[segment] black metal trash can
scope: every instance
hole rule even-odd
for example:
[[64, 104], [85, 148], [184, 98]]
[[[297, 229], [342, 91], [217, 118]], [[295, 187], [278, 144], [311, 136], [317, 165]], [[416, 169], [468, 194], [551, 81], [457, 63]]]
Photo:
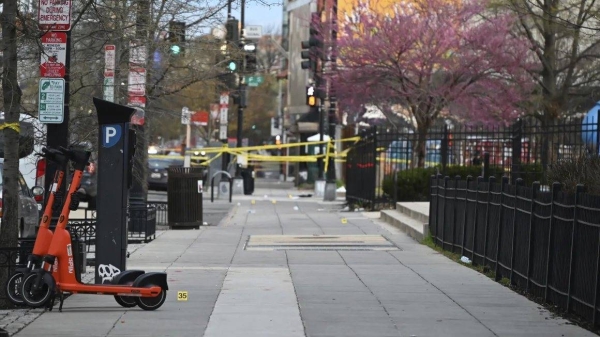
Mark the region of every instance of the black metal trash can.
[[243, 179], [243, 184], [244, 194], [247, 195], [252, 195], [254, 192], [254, 166], [250, 165], [246, 168], [242, 168], [241, 173], [241, 175]]
[[168, 202], [168, 222], [171, 229], [199, 228], [203, 223], [203, 209], [202, 198], [203, 194], [200, 190], [200, 186], [204, 186], [205, 168], [198, 168], [168, 167], [168, 190], [167, 194]]

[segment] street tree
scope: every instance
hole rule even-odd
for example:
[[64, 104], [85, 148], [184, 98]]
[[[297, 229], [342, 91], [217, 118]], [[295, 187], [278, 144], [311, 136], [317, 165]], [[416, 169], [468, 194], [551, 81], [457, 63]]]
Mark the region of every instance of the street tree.
[[[530, 102], [529, 113], [539, 119], [543, 129], [551, 129], [557, 120], [566, 116], [586, 111], [600, 99], [600, 40], [598, 36], [600, 29], [600, 7], [596, 1], [580, 0], [571, 1], [561, 0], [536, 1], [528, 0], [498, 0], [499, 7], [514, 13], [518, 19], [516, 27], [519, 33], [530, 41], [535, 59], [540, 65], [533, 74], [537, 80], [537, 87]], [[542, 161], [544, 165], [550, 162], [556, 157], [558, 149], [551, 148], [553, 140], [545, 136], [543, 142]]]
[[[18, 37], [17, 22], [17, 0], [4, 0], [0, 17], [0, 22], [2, 30], [2, 86], [3, 108], [5, 119], [5, 124], [1, 126], [5, 141], [4, 152], [3, 176], [2, 187], [2, 225], [0, 229], [0, 247], [16, 247], [18, 236], [18, 180], [19, 160], [19, 122], [22, 93], [18, 80], [17, 65], [17, 41]], [[0, 275], [0, 284], [4, 285], [9, 275], [3, 271]], [[0, 305], [4, 307], [8, 304], [0, 301]]]
[[387, 10], [371, 11], [368, 3], [361, 3], [343, 23], [338, 41], [338, 69], [329, 75], [344, 111], [357, 111], [360, 106], [371, 104], [396, 108], [381, 111], [400, 110], [411, 119], [417, 133], [417, 141], [413, 145], [418, 167], [424, 167], [426, 136], [433, 123], [442, 113], [468, 123], [500, 124], [518, 117], [522, 112], [519, 106], [531, 90], [532, 82], [529, 72], [536, 64], [531, 62], [529, 41], [512, 34], [514, 19], [509, 15], [480, 16], [486, 12], [485, 2], [452, 2], [439, 0], [392, 4]]

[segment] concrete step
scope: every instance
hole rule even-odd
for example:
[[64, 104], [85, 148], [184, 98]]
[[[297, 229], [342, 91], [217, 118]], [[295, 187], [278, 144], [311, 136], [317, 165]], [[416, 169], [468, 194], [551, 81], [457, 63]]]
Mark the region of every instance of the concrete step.
[[416, 240], [420, 242], [429, 235], [429, 227], [428, 222], [424, 222], [410, 217], [396, 210], [382, 210], [381, 213], [381, 219], [386, 222], [398, 228], [403, 231], [408, 235]]
[[423, 223], [429, 223], [429, 208], [430, 202], [398, 202], [396, 205], [396, 211], [397, 211], [413, 219]]

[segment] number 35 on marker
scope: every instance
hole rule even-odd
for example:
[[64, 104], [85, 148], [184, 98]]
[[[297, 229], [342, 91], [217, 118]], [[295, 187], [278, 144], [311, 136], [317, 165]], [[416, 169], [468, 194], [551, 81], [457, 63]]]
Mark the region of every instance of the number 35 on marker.
[[180, 301], [187, 301], [188, 299], [188, 292], [186, 291], [178, 291], [177, 294], [177, 300]]

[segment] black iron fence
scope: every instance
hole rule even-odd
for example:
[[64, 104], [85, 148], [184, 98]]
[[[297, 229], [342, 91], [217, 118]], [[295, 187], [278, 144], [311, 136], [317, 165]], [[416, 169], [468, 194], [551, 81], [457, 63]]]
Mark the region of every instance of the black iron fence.
[[[395, 198], [399, 196], [408, 202], [412, 196], [417, 201], [427, 200], [429, 176], [434, 173], [448, 174], [461, 173], [465, 176], [478, 171], [484, 160], [484, 154], [488, 153], [489, 167], [506, 176], [514, 183], [519, 178], [529, 181], [538, 180], [551, 164], [563, 159], [575, 158], [599, 146], [598, 123], [585, 124], [578, 120], [563, 120], [558, 123], [542, 125], [536, 120], [521, 120], [509, 127], [453, 127], [446, 125], [432, 128], [424, 138], [420, 138], [418, 134], [409, 130], [398, 131], [382, 127], [374, 127], [362, 133], [360, 141], [348, 152], [346, 160], [346, 191], [347, 201], [354, 204], [360, 203], [371, 210], [395, 205]], [[426, 186], [417, 186], [417, 191], [402, 191], [409, 183], [414, 184], [415, 179]], [[413, 169], [420, 166], [424, 169]], [[461, 171], [455, 168], [466, 168]]]
[[600, 196], [585, 194], [581, 185], [575, 194], [563, 193], [558, 182], [544, 191], [538, 182], [526, 187], [521, 178], [511, 185], [507, 176], [498, 182], [492, 177], [488, 180], [481, 178], [474, 179], [470, 177], [465, 180], [438, 176], [431, 177], [431, 197], [429, 223], [431, 234], [435, 243], [444, 249], [470, 258], [474, 264], [489, 266], [495, 273], [496, 280], [507, 279], [514, 286], [546, 303], [550, 303], [567, 312], [576, 314], [593, 323], [598, 324], [600, 285]]
[[161, 226], [167, 226], [168, 224], [168, 203], [166, 202], [147, 202], [147, 205], [152, 206], [156, 209], [156, 225]]

